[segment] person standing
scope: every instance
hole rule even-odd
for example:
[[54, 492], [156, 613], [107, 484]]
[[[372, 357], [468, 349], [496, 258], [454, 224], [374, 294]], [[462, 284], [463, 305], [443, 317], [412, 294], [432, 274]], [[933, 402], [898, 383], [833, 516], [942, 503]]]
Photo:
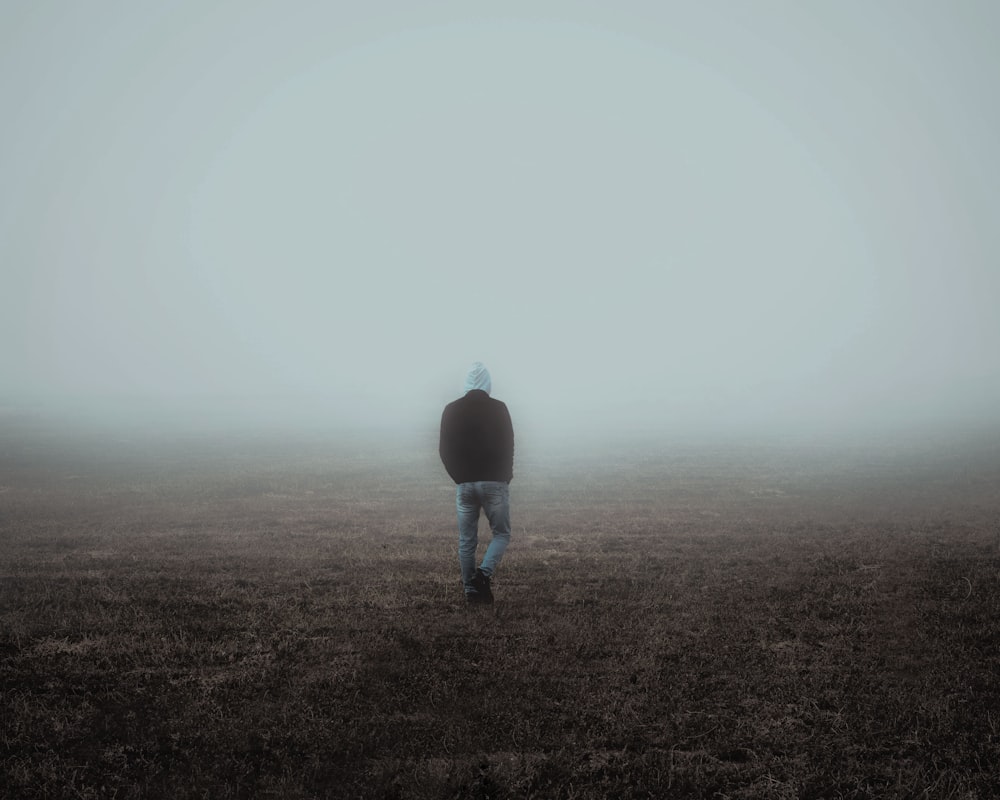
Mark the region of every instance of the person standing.
[[[456, 484], [456, 503], [459, 533], [458, 554], [466, 600], [474, 604], [489, 604], [493, 602], [491, 581], [509, 544], [511, 534], [509, 496], [509, 485], [513, 477], [514, 433], [507, 405], [491, 396], [491, 375], [482, 362], [475, 362], [468, 371], [464, 385], [465, 395], [445, 406], [441, 419], [439, 454], [446, 471]], [[480, 512], [485, 513], [493, 536], [480, 565], [476, 567]]]

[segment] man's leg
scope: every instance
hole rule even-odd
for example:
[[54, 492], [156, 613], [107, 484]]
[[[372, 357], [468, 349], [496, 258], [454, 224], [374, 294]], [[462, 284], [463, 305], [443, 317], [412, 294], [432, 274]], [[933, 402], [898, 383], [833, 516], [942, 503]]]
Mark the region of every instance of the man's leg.
[[464, 483], [456, 486], [456, 503], [459, 533], [458, 552], [461, 570], [461, 577], [465, 592], [469, 593], [473, 588], [472, 583], [476, 570], [475, 564], [478, 539], [478, 527], [480, 511], [480, 504], [475, 484], [471, 483]]
[[511, 536], [509, 497], [509, 485], [504, 482], [484, 482], [483, 487], [483, 507], [492, 531], [492, 538], [484, 556], [480, 569], [490, 578], [494, 575], [509, 544]]

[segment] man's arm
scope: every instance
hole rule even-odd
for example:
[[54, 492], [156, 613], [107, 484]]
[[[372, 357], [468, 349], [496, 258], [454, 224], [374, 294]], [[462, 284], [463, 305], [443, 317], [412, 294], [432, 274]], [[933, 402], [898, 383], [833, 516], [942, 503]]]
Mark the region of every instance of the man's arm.
[[454, 461], [454, 436], [451, 430], [451, 420], [448, 407], [447, 406], [442, 414], [439, 439], [439, 456], [446, 470], [453, 481], [457, 482], [453, 473], [452, 468]]
[[503, 433], [505, 460], [505, 469], [508, 482], [512, 481], [513, 475], [514, 445], [514, 435], [511, 417], [505, 403], [503, 406]]

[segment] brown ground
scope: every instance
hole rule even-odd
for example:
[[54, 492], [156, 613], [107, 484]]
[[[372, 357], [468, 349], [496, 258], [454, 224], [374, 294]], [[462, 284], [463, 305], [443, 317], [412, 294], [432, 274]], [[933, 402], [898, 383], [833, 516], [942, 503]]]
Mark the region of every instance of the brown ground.
[[514, 540], [496, 582], [492, 609], [464, 608], [458, 583], [452, 487], [438, 464], [431, 436], [372, 446], [359, 437], [254, 437], [81, 433], [8, 418], [0, 438], [0, 795], [14, 797], [441, 797], [992, 798], [1000, 790], [1000, 437], [872, 442], [647, 443], [587, 452], [519, 444], [518, 474], [512, 489]]

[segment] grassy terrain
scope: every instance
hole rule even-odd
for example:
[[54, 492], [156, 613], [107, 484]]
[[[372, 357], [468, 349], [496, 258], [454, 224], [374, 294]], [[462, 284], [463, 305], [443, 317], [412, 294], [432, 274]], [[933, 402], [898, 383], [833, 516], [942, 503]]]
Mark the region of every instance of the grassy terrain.
[[495, 583], [496, 606], [466, 609], [458, 581], [453, 493], [428, 437], [372, 446], [360, 439], [82, 434], [8, 422], [0, 439], [0, 796], [26, 798], [101, 797], [423, 797], [988, 798], [1000, 796], [1000, 438], [965, 442], [643, 444], [586, 454], [521, 445], [512, 492], [514, 539]]

